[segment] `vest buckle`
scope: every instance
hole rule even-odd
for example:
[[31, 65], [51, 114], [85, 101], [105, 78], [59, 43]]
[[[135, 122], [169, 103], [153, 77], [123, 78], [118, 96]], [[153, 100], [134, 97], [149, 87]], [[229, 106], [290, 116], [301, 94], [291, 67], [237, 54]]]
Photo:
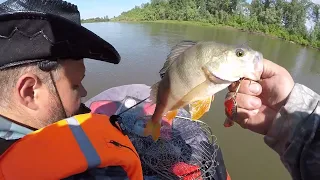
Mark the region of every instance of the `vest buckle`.
[[111, 117], [110, 115], [110, 120], [111, 124], [115, 127], [125, 135], [129, 134], [128, 133], [127, 129], [124, 124], [122, 120], [121, 116], [117, 115], [112, 115]]

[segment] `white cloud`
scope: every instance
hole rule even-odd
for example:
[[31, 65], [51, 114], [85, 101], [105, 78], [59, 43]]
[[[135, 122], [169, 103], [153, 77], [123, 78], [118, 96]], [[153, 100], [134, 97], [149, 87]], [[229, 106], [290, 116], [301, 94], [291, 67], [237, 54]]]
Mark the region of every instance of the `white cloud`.
[[313, 3], [320, 4], [320, 0], [312, 0]]

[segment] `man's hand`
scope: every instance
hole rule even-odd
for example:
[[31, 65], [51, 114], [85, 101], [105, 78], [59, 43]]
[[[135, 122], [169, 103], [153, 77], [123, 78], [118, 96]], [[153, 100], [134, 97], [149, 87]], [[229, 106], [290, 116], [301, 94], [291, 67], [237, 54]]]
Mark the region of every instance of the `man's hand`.
[[[294, 86], [294, 82], [291, 76], [287, 70], [280, 66], [268, 60], [264, 60], [264, 68], [261, 76], [261, 80], [258, 82], [247, 80], [242, 80], [236, 99], [238, 106], [238, 112], [237, 116], [235, 120], [240, 126], [251, 131], [265, 135], [268, 131], [277, 113], [281, 107], [285, 105], [287, 98]], [[226, 101], [235, 92], [238, 86], [238, 83], [235, 83], [229, 86], [229, 92], [226, 97]]]

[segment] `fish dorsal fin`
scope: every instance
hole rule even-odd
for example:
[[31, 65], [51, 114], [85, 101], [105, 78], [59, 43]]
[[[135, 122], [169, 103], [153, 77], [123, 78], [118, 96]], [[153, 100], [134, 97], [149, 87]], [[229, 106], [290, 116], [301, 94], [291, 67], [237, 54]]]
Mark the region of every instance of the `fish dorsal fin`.
[[165, 62], [163, 67], [160, 71], [160, 77], [163, 78], [166, 72], [171, 65], [177, 58], [180, 55], [186, 50], [191, 47], [197, 44], [197, 42], [188, 40], [183, 40], [185, 41], [182, 41], [172, 48], [170, 53], [167, 57], [166, 62]]

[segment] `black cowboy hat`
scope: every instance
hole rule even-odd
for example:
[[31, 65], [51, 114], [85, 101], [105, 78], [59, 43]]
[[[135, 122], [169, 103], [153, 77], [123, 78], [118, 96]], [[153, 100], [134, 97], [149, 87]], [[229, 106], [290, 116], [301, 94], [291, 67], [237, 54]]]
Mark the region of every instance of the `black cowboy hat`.
[[44, 60], [57, 61], [55, 60], [68, 58], [76, 59], [87, 58], [99, 60], [116, 64], [120, 63], [120, 56], [113, 46], [98, 36], [81, 25], [80, 15], [76, 5], [60, 0], [8, 0], [0, 4], [0, 69], [30, 62], [38, 62]]

